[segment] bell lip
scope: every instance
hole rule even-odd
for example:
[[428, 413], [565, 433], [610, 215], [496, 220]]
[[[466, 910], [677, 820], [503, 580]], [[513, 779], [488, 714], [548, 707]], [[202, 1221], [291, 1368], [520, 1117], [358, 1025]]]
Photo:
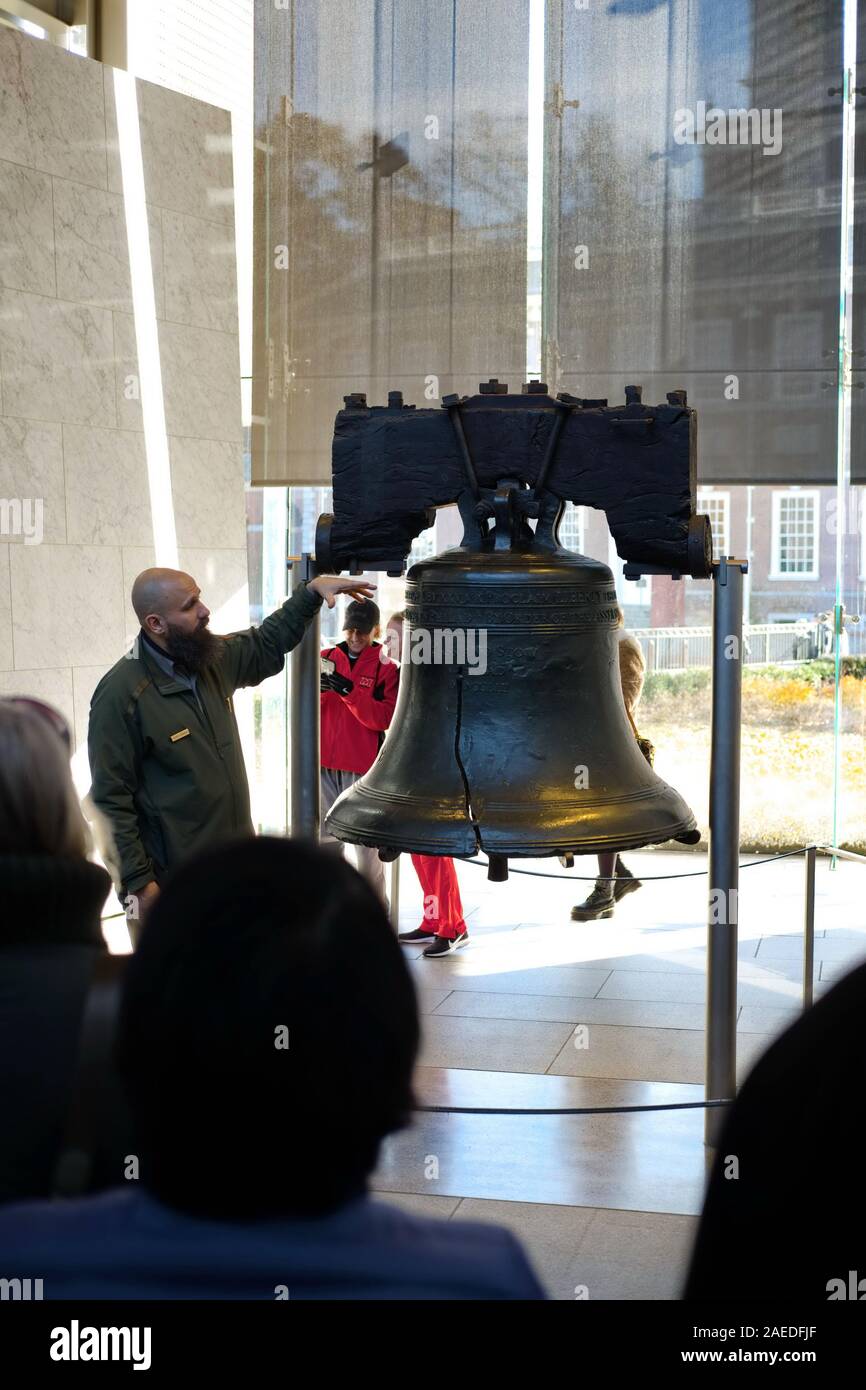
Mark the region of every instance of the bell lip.
[[[526, 844], [512, 845], [493, 836], [479, 827], [478, 842], [474, 848], [460, 848], [453, 842], [427, 840], [424, 836], [410, 837], [377, 834], [343, 826], [329, 820], [326, 824], [329, 832], [342, 842], [373, 848], [397, 849], [400, 853], [428, 855], [432, 857], [472, 858], [481, 853], [515, 859], [548, 858], [570, 853], [578, 857], [607, 852], [627, 852], [657, 844], [665, 844], [697, 829], [695, 818], [691, 816], [664, 831], [626, 836], [600, 836], [577, 844], [564, 838], [559, 842], [548, 842], [528, 848]], [[473, 829], [471, 822], [465, 822], [465, 831]]]
[[[430, 797], [411, 792], [398, 793], [368, 785], [366, 774], [337, 800], [324, 819], [325, 828], [338, 838], [357, 837], [349, 841], [378, 848], [381, 841], [381, 825], [372, 823], [380, 817], [387, 822], [398, 803], [406, 825], [421, 825], [425, 832], [439, 825], [443, 833], [439, 843], [449, 843], [454, 834], [474, 833], [481, 845], [504, 834], [497, 824], [498, 820], [525, 812], [527, 803], [522, 798], [513, 802], [496, 800], [478, 804], [476, 817], [454, 815], [456, 801]], [[638, 842], [660, 843], [697, 830], [696, 816], [678, 791], [651, 774], [653, 780], [640, 788], [618, 794], [598, 795], [581, 799], [581, 811], [603, 813], [628, 805], [638, 810], [643, 802], [651, 801], [657, 806], [657, 827], [635, 825], [633, 832], [579, 838], [580, 845], [599, 846], [602, 852], [622, 842], [624, 848], [638, 847]], [[556, 854], [572, 851], [575, 841], [568, 836], [575, 834], [580, 821], [575, 820], [553, 840], [552, 833], [542, 840], [550, 849], [541, 852]], [[576, 809], [573, 797], [560, 797], [548, 803], [572, 812]], [[353, 811], [351, 824], [341, 816], [344, 798]], [[501, 851], [525, 857], [534, 857], [532, 852], [518, 848]], [[412, 837], [392, 833], [384, 847]], [[663, 810], [659, 805], [662, 796], [668, 805]], [[369, 829], [359, 826], [366, 819]], [[494, 853], [500, 853], [497, 843], [493, 848]]]
[[488, 835], [486, 844], [483, 830], [481, 836], [481, 848], [484, 853], [502, 855], [509, 858], [545, 858], [570, 853], [577, 857], [609, 852], [627, 852], [658, 844], [665, 844], [677, 839], [680, 835], [697, 828], [693, 820], [692, 824], [683, 823], [667, 831], [655, 832], [651, 834], [637, 834], [630, 836], [610, 836], [581, 841], [579, 845], [563, 841], [559, 844], [548, 844], [541, 848], [528, 850], [525, 846], [518, 848], [510, 848], [504, 843], [499, 842], [491, 843]]

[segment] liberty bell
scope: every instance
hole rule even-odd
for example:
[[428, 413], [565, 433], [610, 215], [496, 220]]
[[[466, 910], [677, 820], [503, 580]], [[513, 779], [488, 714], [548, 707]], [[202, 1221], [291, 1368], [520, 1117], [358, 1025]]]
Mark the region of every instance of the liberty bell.
[[403, 852], [464, 857], [487, 852], [491, 879], [506, 879], [508, 858], [583, 855], [604, 851], [623, 851], [673, 839], [694, 844], [699, 838], [693, 814], [681, 796], [652, 770], [636, 741], [623, 704], [618, 655], [618, 604], [612, 571], [606, 565], [561, 547], [557, 536], [563, 502], [512, 478], [460, 505], [466, 531], [461, 544], [409, 569], [400, 692], [392, 724], [376, 762], [334, 805], [325, 824], [338, 839], [378, 848], [384, 860]]

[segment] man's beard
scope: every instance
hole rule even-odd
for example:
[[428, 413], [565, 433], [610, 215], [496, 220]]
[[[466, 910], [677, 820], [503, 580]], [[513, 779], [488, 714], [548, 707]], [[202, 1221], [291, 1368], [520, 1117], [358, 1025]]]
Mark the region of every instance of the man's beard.
[[168, 630], [165, 638], [167, 653], [175, 665], [191, 676], [195, 676], [215, 666], [220, 657], [222, 649], [221, 639], [210, 632], [205, 625], [192, 634], [185, 633], [168, 623]]

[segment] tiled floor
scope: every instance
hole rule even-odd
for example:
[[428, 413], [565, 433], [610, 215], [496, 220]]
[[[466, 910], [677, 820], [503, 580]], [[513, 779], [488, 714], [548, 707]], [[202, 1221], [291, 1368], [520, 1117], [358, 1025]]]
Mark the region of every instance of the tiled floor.
[[552, 1298], [563, 1300], [635, 1299], [644, 1300], [672, 1299], [678, 1297], [696, 1223], [693, 1217], [630, 1211], [617, 1211], [587, 1206], [566, 1208], [541, 1204], [390, 1194], [386, 1199], [416, 1214], [457, 1220], [491, 1222], [508, 1226], [522, 1241], [538, 1277]]
[[[482, 870], [458, 865], [471, 945], [447, 959], [423, 960], [420, 947], [405, 950], [418, 990], [425, 1034], [415, 1081], [421, 1105], [535, 1109], [671, 1103], [703, 1099], [706, 941], [706, 878], [651, 882], [654, 876], [706, 870], [705, 858], [663, 851], [627, 855], [629, 866], [644, 876], [644, 888], [623, 900], [613, 920], [587, 924], [571, 923], [568, 910], [590, 890], [549, 861], [525, 864], [536, 872], [562, 874], [558, 881], [512, 874], [507, 884], [489, 884]], [[702, 1110], [681, 1110], [593, 1116], [534, 1116], [421, 1113], [412, 1128], [387, 1143], [373, 1184], [387, 1199], [443, 1218], [497, 1221], [520, 1235], [551, 1298], [675, 1299], [682, 1283], [706, 1174]], [[803, 880], [802, 861], [788, 859], [743, 870], [740, 887], [738, 1060], [740, 1076], [801, 1009]], [[814, 984], [816, 997], [866, 956], [863, 866], [818, 861]], [[421, 895], [405, 858], [401, 888], [401, 931], [419, 924]]]
[[[704, 1179], [703, 1112], [697, 1108], [669, 1111], [590, 1115], [545, 1115], [421, 1113], [412, 1128], [392, 1138], [385, 1146], [374, 1185], [380, 1190], [517, 1201], [694, 1214], [699, 1210]], [[695, 1086], [506, 1072], [421, 1067], [415, 1088], [421, 1105], [538, 1110], [689, 1103], [702, 1100], [702, 1088]]]

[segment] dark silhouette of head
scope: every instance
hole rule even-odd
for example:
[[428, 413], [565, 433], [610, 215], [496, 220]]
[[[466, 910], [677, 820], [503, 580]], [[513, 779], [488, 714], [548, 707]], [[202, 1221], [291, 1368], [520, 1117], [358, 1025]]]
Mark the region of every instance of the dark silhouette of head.
[[71, 776], [69, 761], [69, 733], [62, 716], [54, 708], [23, 697], [0, 699], [0, 854], [42, 854], [84, 857], [88, 847], [87, 831]]
[[137, 1123], [141, 1181], [159, 1200], [186, 1212], [231, 1220], [325, 1214], [363, 1191], [384, 1137], [407, 1124], [413, 1103], [411, 1079], [420, 1034], [413, 984], [383, 906], [369, 885], [347, 863], [313, 846], [272, 837], [230, 843], [191, 860], [174, 874], [154, 904], [127, 972], [119, 1025], [118, 1065]]

